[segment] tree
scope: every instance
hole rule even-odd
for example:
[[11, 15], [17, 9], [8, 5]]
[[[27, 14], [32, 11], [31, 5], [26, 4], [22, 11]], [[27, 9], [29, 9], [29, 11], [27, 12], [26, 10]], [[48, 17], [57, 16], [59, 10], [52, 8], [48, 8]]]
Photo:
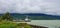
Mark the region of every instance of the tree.
[[6, 11], [5, 15], [4, 13], [2, 17], [1, 15], [1, 20], [8, 20], [12, 21], [13, 19], [13, 18], [8, 11], [7, 13]]

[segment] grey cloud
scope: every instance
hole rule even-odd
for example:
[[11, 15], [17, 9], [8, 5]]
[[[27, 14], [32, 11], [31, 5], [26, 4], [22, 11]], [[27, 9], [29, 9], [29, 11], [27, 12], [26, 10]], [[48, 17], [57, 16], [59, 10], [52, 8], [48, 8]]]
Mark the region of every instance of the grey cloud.
[[60, 15], [60, 0], [0, 0], [0, 13], [4, 13], [8, 11], [8, 12], [13, 13], [41, 13], [53, 15]]

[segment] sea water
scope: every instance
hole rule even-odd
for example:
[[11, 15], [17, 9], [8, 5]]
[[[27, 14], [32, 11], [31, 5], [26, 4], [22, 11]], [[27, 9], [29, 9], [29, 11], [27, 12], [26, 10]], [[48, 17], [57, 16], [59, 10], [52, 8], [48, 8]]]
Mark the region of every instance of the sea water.
[[50, 28], [59, 28], [60, 26], [60, 20], [31, 20], [30, 24], [34, 25], [43, 26]]

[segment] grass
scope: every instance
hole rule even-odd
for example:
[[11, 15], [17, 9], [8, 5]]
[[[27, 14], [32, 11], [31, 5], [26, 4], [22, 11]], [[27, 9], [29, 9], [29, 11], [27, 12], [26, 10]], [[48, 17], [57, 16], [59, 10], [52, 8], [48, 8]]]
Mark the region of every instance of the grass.
[[26, 23], [22, 23], [16, 24], [16, 22], [14, 23], [11, 21], [0, 21], [0, 28], [23, 28], [21, 27], [27, 28], [31, 28], [31, 26]]
[[1, 21], [0, 24], [0, 28], [14, 28], [17, 24], [10, 21]]

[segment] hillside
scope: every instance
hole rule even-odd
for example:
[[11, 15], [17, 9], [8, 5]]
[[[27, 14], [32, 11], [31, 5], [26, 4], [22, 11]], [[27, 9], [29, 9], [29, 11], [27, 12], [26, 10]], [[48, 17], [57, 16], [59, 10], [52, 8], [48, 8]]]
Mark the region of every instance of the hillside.
[[[23, 14], [15, 13], [11, 13], [9, 14], [15, 18], [13, 19], [23, 19], [27, 16], [25, 15], [28, 15], [30, 19], [35, 20], [60, 20], [60, 16], [50, 15], [43, 14], [37, 13], [33, 13]], [[0, 16], [2, 15], [4, 14], [0, 14]]]

